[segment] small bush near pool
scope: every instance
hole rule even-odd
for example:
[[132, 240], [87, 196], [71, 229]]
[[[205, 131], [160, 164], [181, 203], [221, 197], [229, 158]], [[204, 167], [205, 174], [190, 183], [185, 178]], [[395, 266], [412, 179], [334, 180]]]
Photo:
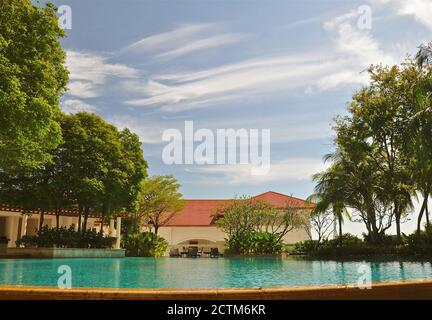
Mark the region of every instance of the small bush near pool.
[[16, 241], [17, 247], [23, 246], [27, 248], [31, 247], [44, 248], [49, 248], [53, 247], [62, 248], [112, 248], [117, 238], [110, 237], [106, 237], [94, 230], [89, 230], [78, 232], [72, 227], [68, 228], [64, 227], [58, 228], [49, 228], [48, 226], [44, 226], [38, 234], [30, 236], [28, 235], [24, 236]]
[[427, 228], [419, 233], [415, 232], [407, 236], [403, 234], [401, 242], [397, 242], [396, 237], [391, 235], [384, 235], [379, 242], [371, 243], [365, 236], [364, 240], [349, 234], [345, 234], [340, 238], [329, 240], [325, 240], [319, 243], [314, 240], [310, 240], [297, 243], [292, 251], [294, 253], [300, 253], [319, 258], [339, 258], [360, 256], [375, 256], [390, 255], [412, 257], [432, 257], [432, 228]]
[[168, 242], [163, 238], [150, 232], [145, 232], [141, 233], [132, 233], [127, 235], [123, 240], [122, 245], [125, 250], [126, 248], [126, 256], [133, 257], [156, 257], [161, 256], [167, 251], [168, 247]]
[[240, 236], [236, 234], [231, 235], [226, 241], [226, 249], [227, 253], [236, 254], [277, 254], [282, 252], [283, 246], [282, 240], [281, 242], [276, 235], [268, 232], [250, 232], [243, 234]]

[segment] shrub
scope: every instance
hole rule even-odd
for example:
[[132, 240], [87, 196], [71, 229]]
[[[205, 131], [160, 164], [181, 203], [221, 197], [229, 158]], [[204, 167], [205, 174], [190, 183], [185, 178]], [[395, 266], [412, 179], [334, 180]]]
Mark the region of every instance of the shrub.
[[32, 247], [36, 247], [40, 248], [44, 247], [48, 248], [52, 247], [65, 248], [111, 248], [114, 244], [117, 238], [109, 237], [105, 237], [94, 230], [88, 230], [79, 232], [75, 231], [73, 227], [68, 228], [64, 227], [58, 228], [49, 228], [48, 226], [44, 226], [38, 234], [30, 236], [28, 235], [24, 236], [16, 241], [17, 246]]
[[1, 236], [0, 239], [0, 244], [9, 244], [7, 243], [11, 240], [6, 237], [5, 236]]
[[123, 246], [126, 250], [126, 255], [132, 257], [154, 257], [161, 256], [167, 251], [168, 247], [168, 242], [163, 238], [150, 232], [144, 232], [142, 233], [132, 233], [127, 235], [123, 240]]
[[275, 234], [267, 232], [248, 232], [250, 233], [245, 233], [240, 236], [236, 234], [231, 235], [226, 241], [226, 249], [228, 253], [241, 254], [277, 254], [282, 252], [283, 244], [278, 238]]
[[304, 240], [306, 241], [298, 242], [294, 245], [293, 253], [304, 254], [309, 254], [315, 251], [319, 245], [319, 242], [316, 240]]
[[409, 249], [414, 255], [432, 255], [432, 226], [426, 226], [425, 230], [420, 232], [421, 233], [416, 232], [406, 237], [406, 242]]

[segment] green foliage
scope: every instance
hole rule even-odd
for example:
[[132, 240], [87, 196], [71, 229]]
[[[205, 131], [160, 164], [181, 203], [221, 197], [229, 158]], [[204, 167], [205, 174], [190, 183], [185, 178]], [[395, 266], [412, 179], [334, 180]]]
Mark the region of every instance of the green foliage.
[[294, 246], [292, 253], [303, 254], [309, 254], [313, 252], [317, 249], [320, 244], [321, 243], [317, 240], [304, 240], [306, 241], [297, 242]]
[[68, 73], [65, 67], [65, 54], [61, 47], [59, 39], [64, 36], [64, 32], [58, 25], [58, 20], [54, 6], [49, 4], [42, 8], [32, 5], [31, 0], [9, 0], [0, 2], [0, 105], [1, 109], [0, 118], [1, 125], [0, 130], [0, 168], [8, 172], [35, 169], [48, 162], [51, 158], [49, 151], [56, 148], [61, 142], [61, 133], [58, 119], [60, 115], [59, 101], [61, 96], [65, 91], [68, 78]]
[[1, 236], [0, 239], [0, 244], [9, 244], [7, 243], [11, 240], [6, 237], [5, 236]]
[[247, 234], [244, 234], [240, 237], [235, 234], [229, 236], [225, 243], [227, 252], [235, 254], [242, 254], [246, 255], [251, 254], [276, 254], [281, 253], [283, 248], [283, 244], [281, 240], [274, 234], [267, 232], [256, 232], [254, 231]]
[[147, 224], [154, 229], [154, 233], [157, 234], [159, 227], [168, 223], [174, 216], [178, 212], [184, 208], [184, 200], [182, 199], [182, 195], [178, 190], [181, 186], [173, 176], [154, 176], [145, 180], [141, 183], [140, 190], [138, 195], [136, 212], [134, 217], [135, 223], [139, 225], [140, 223]]
[[227, 251], [236, 254], [270, 254], [282, 252], [282, 240], [284, 236], [295, 228], [302, 226], [307, 216], [304, 212], [288, 208], [276, 208], [268, 203], [247, 197], [243, 197], [232, 201], [223, 207], [218, 209], [222, 216], [217, 220], [217, 224], [228, 236], [226, 243]]
[[163, 238], [153, 233], [149, 232], [145, 232], [141, 233], [132, 233], [127, 235], [123, 240], [122, 246], [126, 249], [126, 255], [132, 257], [156, 257], [161, 256], [167, 251], [168, 247], [167, 241]]
[[94, 230], [88, 230], [81, 232], [75, 231], [73, 227], [68, 228], [62, 227], [58, 229], [54, 228], [49, 228], [48, 226], [44, 226], [37, 235], [30, 236], [28, 235], [24, 236], [16, 241], [17, 246], [48, 248], [52, 247], [65, 248], [112, 248], [117, 238], [109, 237], [105, 237]]
[[49, 163], [29, 172], [22, 172], [11, 174], [0, 171], [0, 201], [30, 210], [39, 209], [46, 211], [53, 211], [70, 206], [75, 202], [83, 209], [86, 218], [90, 211], [107, 215], [114, 210], [132, 209], [141, 183], [146, 174], [147, 164], [143, 157], [141, 146], [137, 135], [126, 129], [120, 132], [95, 114], [79, 113], [71, 116], [63, 115], [62, 120], [63, 143], [56, 149], [50, 152], [53, 160]]
[[340, 238], [324, 241], [320, 243], [316, 240], [312, 240], [296, 243], [293, 253], [297, 253], [306, 254], [311, 257], [318, 258], [356, 258], [372, 256], [382, 257], [385, 255], [409, 257], [411, 258], [419, 256], [428, 257], [432, 257], [432, 228], [427, 227], [421, 233], [415, 232], [407, 236], [403, 235], [401, 243], [397, 238], [396, 235], [386, 236], [382, 239], [380, 243], [372, 242], [366, 236], [364, 240], [349, 234], [345, 234]]

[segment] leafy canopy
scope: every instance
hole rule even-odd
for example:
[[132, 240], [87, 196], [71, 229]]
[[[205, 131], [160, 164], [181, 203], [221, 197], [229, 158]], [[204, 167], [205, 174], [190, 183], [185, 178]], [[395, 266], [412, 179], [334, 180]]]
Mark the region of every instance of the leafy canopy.
[[61, 142], [61, 132], [58, 118], [60, 114], [59, 101], [61, 95], [65, 92], [68, 79], [68, 73], [65, 67], [65, 54], [61, 47], [59, 39], [64, 36], [64, 31], [59, 27], [55, 9], [51, 3], [42, 8], [33, 6], [30, 0], [0, 0], [0, 124], [0, 154], [0, 169], [8, 171], [29, 170], [36, 168], [48, 162], [52, 158], [48, 151], [57, 147]]

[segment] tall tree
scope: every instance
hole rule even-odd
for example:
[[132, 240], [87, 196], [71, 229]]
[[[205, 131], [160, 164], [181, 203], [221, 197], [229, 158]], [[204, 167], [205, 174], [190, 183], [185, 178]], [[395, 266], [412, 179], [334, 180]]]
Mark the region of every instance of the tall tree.
[[95, 213], [101, 210], [101, 205], [109, 193], [115, 198], [113, 187], [118, 181], [118, 176], [123, 174], [116, 167], [122, 155], [122, 147], [118, 130], [113, 126], [107, 123], [97, 115], [82, 112], [74, 115], [65, 116], [62, 125], [64, 140], [61, 149], [66, 162], [68, 163], [67, 172], [71, 182], [72, 196], [78, 203], [84, 214], [84, 230], [88, 218], [91, 213]]
[[0, 169], [8, 171], [32, 170], [46, 163], [52, 157], [48, 151], [56, 148], [61, 142], [61, 133], [58, 118], [60, 114], [59, 101], [60, 96], [64, 93], [68, 79], [68, 73], [65, 67], [65, 54], [61, 47], [59, 39], [64, 36], [64, 32], [59, 26], [55, 8], [51, 3], [42, 8], [32, 5], [31, 0], [0, 0], [0, 120], [1, 124], [0, 129]]
[[[374, 239], [384, 230], [388, 229], [393, 219], [396, 225], [397, 239], [401, 240], [401, 221], [412, 207], [411, 195], [414, 191], [413, 181], [410, 174], [409, 165], [410, 160], [403, 151], [407, 129], [412, 112], [410, 107], [412, 100], [413, 86], [418, 75], [417, 68], [408, 61], [401, 66], [386, 67], [380, 66], [372, 66], [369, 70], [371, 80], [369, 86], [362, 89], [355, 93], [349, 107], [350, 115], [336, 120], [336, 126], [337, 136], [336, 143], [341, 160], [339, 164], [348, 175], [368, 175], [366, 180], [372, 184], [363, 186], [370, 191], [363, 190], [365, 196], [369, 192], [367, 203], [366, 224], [373, 229], [371, 235]], [[378, 211], [390, 218], [381, 231], [376, 219]], [[365, 183], [359, 180], [358, 188]], [[363, 169], [367, 170], [362, 173]]]
[[[104, 219], [112, 212], [126, 210], [129, 212], [135, 210], [136, 202], [142, 181], [147, 175], [147, 163], [144, 158], [139, 137], [128, 129], [119, 132], [120, 150], [120, 154], [112, 154], [108, 173], [103, 180], [104, 186], [104, 192], [102, 196], [101, 219], [103, 224]], [[103, 227], [100, 231], [103, 232]]]
[[411, 156], [411, 168], [414, 181], [416, 188], [423, 196], [423, 200], [418, 217], [417, 224], [417, 231], [420, 232], [422, 219], [425, 212], [427, 213], [427, 222], [429, 225], [428, 208], [428, 200], [432, 191], [432, 43], [421, 46], [419, 51], [416, 56], [416, 60], [419, 75], [414, 87], [413, 98], [413, 115], [407, 131], [407, 136], [405, 150], [408, 156]]
[[[315, 189], [315, 193], [306, 199], [316, 204], [311, 216], [317, 215], [317, 223], [327, 220], [328, 219], [321, 220], [321, 218], [327, 217], [326, 213], [330, 210], [338, 223], [338, 229], [339, 237], [342, 238], [343, 234], [342, 227], [345, 219], [351, 220], [351, 217], [345, 205], [348, 201], [344, 197], [344, 193], [340, 190], [344, 188], [345, 182], [340, 171], [338, 172], [338, 166], [332, 166], [327, 171], [320, 173], [314, 175], [312, 179], [316, 184]], [[330, 155], [324, 159], [327, 160], [331, 159], [331, 155]]]
[[157, 235], [160, 227], [165, 225], [174, 217], [176, 213], [183, 209], [184, 205], [184, 200], [182, 199], [182, 195], [178, 190], [181, 186], [173, 176], [153, 176], [143, 181], [141, 187], [138, 197], [136, 216], [136, 221], [139, 223], [143, 222], [149, 225], [149, 227], [154, 229], [154, 234]]

